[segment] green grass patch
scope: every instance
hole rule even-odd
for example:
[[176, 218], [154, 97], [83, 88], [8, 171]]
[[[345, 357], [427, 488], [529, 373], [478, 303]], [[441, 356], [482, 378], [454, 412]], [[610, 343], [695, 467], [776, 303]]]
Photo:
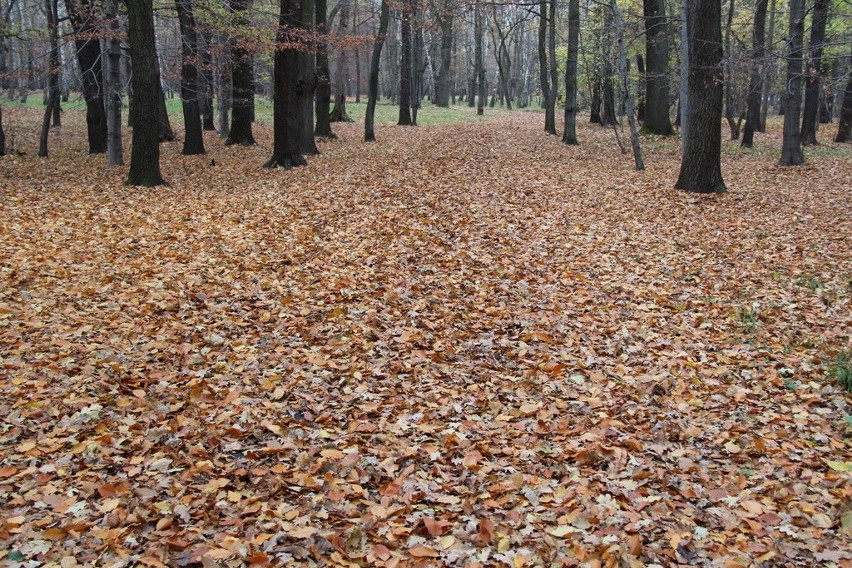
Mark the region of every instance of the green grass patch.
[[828, 376], [839, 384], [839, 386], [848, 392], [852, 392], [852, 350], [842, 350], [837, 356], [835, 360], [829, 367], [828, 372]]

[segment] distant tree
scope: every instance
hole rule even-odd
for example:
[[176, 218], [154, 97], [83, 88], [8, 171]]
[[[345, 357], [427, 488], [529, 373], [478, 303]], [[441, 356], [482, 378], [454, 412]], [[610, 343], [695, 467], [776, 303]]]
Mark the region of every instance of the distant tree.
[[789, 29], [788, 38], [786, 91], [784, 105], [784, 125], [781, 157], [778, 165], [785, 166], [793, 166], [803, 164], [805, 160], [802, 149], [800, 127], [802, 67], [802, 58], [805, 10], [804, 0], [790, 0]]
[[[232, 107], [231, 116], [231, 124], [225, 144], [230, 146], [235, 144], [247, 146], [254, 145], [255, 141], [253, 137], [252, 126], [254, 103], [254, 82], [253, 59], [242, 38], [232, 38], [231, 47]], [[230, 7], [234, 15], [235, 23], [242, 28], [248, 27], [250, 23], [247, 13], [251, 5], [251, 0], [230, 0]]]
[[368, 90], [368, 100], [365, 121], [365, 141], [375, 141], [374, 122], [375, 108], [378, 97], [379, 77], [379, 70], [382, 50], [387, 32], [389, 20], [389, 9], [388, 0], [381, 0], [379, 28], [376, 35], [371, 60]]
[[484, 59], [484, 18], [483, 9], [479, 2], [475, 2], [474, 7], [474, 74], [476, 86], [477, 110], [477, 115], [483, 115], [486, 95], [486, 73]]
[[413, 0], [403, 0], [400, 9], [401, 31], [400, 35], [401, 45], [400, 83], [399, 114], [398, 125], [412, 125], [411, 108], [412, 51], [412, 21], [414, 17], [414, 9]]
[[686, 103], [691, 110], [679, 175], [675, 188], [700, 193], [720, 193], [726, 191], [721, 171], [721, 136], [720, 123], [722, 118], [723, 88], [723, 58], [721, 24], [721, 0], [688, 0], [687, 11], [688, 46], [688, 90]]
[[[158, 85], [158, 105], [157, 109], [158, 123], [158, 138], [160, 142], [172, 141], [177, 138], [171, 126], [162, 83]], [[136, 0], [126, 0], [132, 2]], [[143, 119], [148, 120], [148, 116]], [[136, 71], [134, 66], [134, 72]]]
[[839, 119], [838, 131], [834, 142], [848, 142], [852, 141], [852, 73], [849, 73], [845, 86], [842, 99], [842, 104]]
[[817, 144], [816, 132], [818, 119], [822, 78], [822, 60], [829, 6], [829, 0], [815, 0], [812, 14], [811, 33], [808, 50], [808, 63], [806, 72], [805, 93], [804, 105], [802, 113], [801, 136], [803, 145], [813, 145]]
[[56, 0], [46, 0], [44, 5], [47, 18], [47, 23], [49, 38], [49, 50], [48, 63], [49, 69], [47, 98], [39, 141], [38, 157], [48, 157], [48, 137], [52, 117], [54, 126], [59, 126], [58, 113], [60, 102], [59, 82], [60, 66], [60, 60], [58, 42], [58, 9]]
[[438, 107], [449, 107], [452, 69], [453, 25], [454, 21], [453, 0], [442, 0], [438, 6], [437, 13], [437, 21], [440, 31], [440, 67], [436, 84], [435, 102]]
[[203, 130], [208, 131], [215, 131], [214, 116], [214, 106], [213, 102], [214, 96], [213, 61], [211, 52], [212, 34], [208, 27], [204, 26], [200, 28], [202, 42], [199, 52], [200, 65], [199, 68], [199, 77], [202, 83], [202, 87], [198, 94], [202, 118]]
[[118, 16], [118, 0], [104, 0], [104, 12], [109, 36], [104, 40], [106, 55], [104, 62], [104, 85], [105, 107], [107, 134], [107, 165], [112, 166], [123, 166], [122, 120], [121, 115], [122, 110], [121, 56], [120, 41], [119, 37], [120, 27]]
[[198, 92], [198, 74], [196, 65], [197, 55], [197, 37], [195, 20], [190, 0], [176, 0], [176, 6], [182, 43], [181, 91], [182, 107], [185, 129], [184, 141], [182, 155], [196, 155], [205, 153], [203, 138]]
[[159, 162], [160, 154], [158, 132], [159, 128], [158, 121], [150, 118], [158, 115], [158, 107], [161, 94], [159, 71], [155, 42], [152, 0], [126, 0], [128, 15], [128, 35], [130, 54], [133, 64], [132, 84], [133, 94], [133, 103], [130, 110], [133, 127], [130, 170], [127, 181], [128, 185], [155, 186], [166, 183], [161, 174]]
[[763, 97], [762, 89], [764, 81], [762, 67], [766, 64], [765, 39], [764, 35], [768, 0], [756, 0], [752, 37], [752, 48], [750, 60], [751, 67], [749, 89], [747, 96], [747, 103], [746, 120], [741, 145], [745, 147], [752, 147], [754, 132], [760, 128], [761, 114], [761, 105]]
[[82, 75], [83, 98], [86, 102], [86, 113], [87, 135], [90, 154], [99, 154], [107, 151], [107, 126], [105, 112], [101, 44], [97, 35], [97, 17], [92, 0], [66, 0], [65, 4], [75, 37], [76, 56]]
[[316, 114], [316, 121], [315, 134], [320, 137], [337, 138], [331, 127], [331, 122], [329, 118], [331, 99], [331, 88], [327, 36], [328, 32], [327, 17], [327, 0], [316, 0], [315, 5], [316, 14], [315, 18], [316, 30], [319, 38], [317, 44], [316, 61], [317, 69]]
[[545, 110], [545, 114], [544, 131], [549, 134], [556, 135], [555, 124], [555, 97], [556, 85], [551, 85], [548, 61], [548, 49], [547, 45], [548, 27], [548, 0], [539, 0], [538, 43], [537, 41], [540, 81], [540, 87], [542, 94], [542, 104]]
[[[346, 106], [350, 67], [349, 62], [348, 46], [344, 45], [338, 50], [337, 67], [335, 76], [334, 95], [334, 106], [330, 114], [330, 122], [351, 122], [353, 121], [349, 115]], [[350, 34], [350, 0], [342, 0], [339, 5], [338, 35], [343, 36]]]
[[665, 10], [665, 0], [643, 0], [646, 50], [645, 113], [643, 128], [648, 133], [663, 135], [670, 135], [674, 133], [669, 113], [669, 51], [668, 20]]

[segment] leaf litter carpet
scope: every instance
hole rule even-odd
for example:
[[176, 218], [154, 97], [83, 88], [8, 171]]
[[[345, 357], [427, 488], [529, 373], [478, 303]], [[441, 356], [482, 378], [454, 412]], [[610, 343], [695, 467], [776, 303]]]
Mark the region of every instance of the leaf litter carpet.
[[825, 374], [833, 358], [850, 344], [852, 278], [849, 161], [824, 157], [797, 169], [779, 170], [772, 155], [726, 155], [723, 166], [730, 194], [703, 198], [674, 191], [678, 142], [649, 139], [646, 172], [635, 172], [607, 133], [582, 126], [580, 147], [566, 147], [540, 131], [540, 114], [508, 113], [489, 121], [416, 128], [380, 127], [378, 144], [362, 144], [359, 125], [335, 125], [345, 142], [324, 142], [309, 167], [286, 172], [261, 170], [272, 140], [268, 125], [258, 127], [259, 148], [226, 148], [211, 135], [206, 157], [181, 158], [179, 144], [163, 145], [164, 174], [172, 186], [153, 189], [123, 187], [124, 170], [105, 170], [102, 156], [86, 157], [80, 127], [48, 161], [28, 156], [0, 158], [0, 561], [10, 565], [185, 566], [249, 565], [434, 566], [851, 565], [850, 400]]

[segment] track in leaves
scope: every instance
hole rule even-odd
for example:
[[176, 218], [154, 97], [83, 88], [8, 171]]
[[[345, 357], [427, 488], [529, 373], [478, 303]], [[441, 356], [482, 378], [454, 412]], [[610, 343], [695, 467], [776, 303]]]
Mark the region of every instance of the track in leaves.
[[611, 133], [583, 128], [580, 148], [568, 148], [540, 131], [540, 115], [508, 112], [494, 121], [417, 128], [379, 127], [377, 144], [362, 144], [359, 125], [336, 125], [345, 142], [326, 142], [307, 168], [286, 172], [260, 169], [271, 145], [268, 127], [258, 127], [261, 148], [226, 148], [211, 137], [208, 157], [181, 158], [178, 143], [164, 146], [164, 172], [172, 187], [148, 189], [122, 187], [122, 171], [108, 171], [70, 142], [50, 160], [7, 156], [0, 161], [0, 392], [0, 546], [6, 562], [117, 565], [506, 565], [785, 564], [852, 563], [849, 398], [825, 377], [826, 365], [850, 343], [852, 272], [848, 160], [825, 158], [799, 169], [778, 169], [770, 156], [728, 154], [723, 165], [730, 194], [702, 198], [671, 190], [677, 171], [677, 141], [650, 140], [649, 170], [637, 173], [612, 145]]

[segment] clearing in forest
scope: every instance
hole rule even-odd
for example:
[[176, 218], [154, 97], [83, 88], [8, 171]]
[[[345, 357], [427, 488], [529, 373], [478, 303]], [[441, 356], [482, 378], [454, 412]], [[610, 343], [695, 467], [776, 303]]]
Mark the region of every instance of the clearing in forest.
[[722, 166], [730, 193], [705, 198], [672, 190], [679, 165], [678, 140], [645, 138], [647, 171], [635, 172], [607, 132], [583, 125], [578, 148], [541, 133], [541, 114], [517, 112], [484, 121], [409, 128], [379, 126], [377, 143], [363, 144], [360, 124], [334, 125], [343, 141], [323, 142], [307, 168], [267, 171], [259, 167], [270, 155], [270, 125], [256, 126], [257, 148], [227, 147], [207, 132], [207, 156], [180, 157], [180, 143], [164, 144], [163, 173], [172, 186], [149, 189], [121, 186], [127, 169], [106, 170], [102, 156], [86, 157], [81, 123], [56, 136], [49, 160], [29, 155], [0, 157], [0, 552], [5, 563], [117, 566], [364, 565], [643, 565], [850, 564], [852, 505], [849, 396], [828, 375], [850, 348], [852, 265], [848, 151], [827, 143], [803, 168], [776, 168], [778, 125], [748, 153], [727, 145]]

